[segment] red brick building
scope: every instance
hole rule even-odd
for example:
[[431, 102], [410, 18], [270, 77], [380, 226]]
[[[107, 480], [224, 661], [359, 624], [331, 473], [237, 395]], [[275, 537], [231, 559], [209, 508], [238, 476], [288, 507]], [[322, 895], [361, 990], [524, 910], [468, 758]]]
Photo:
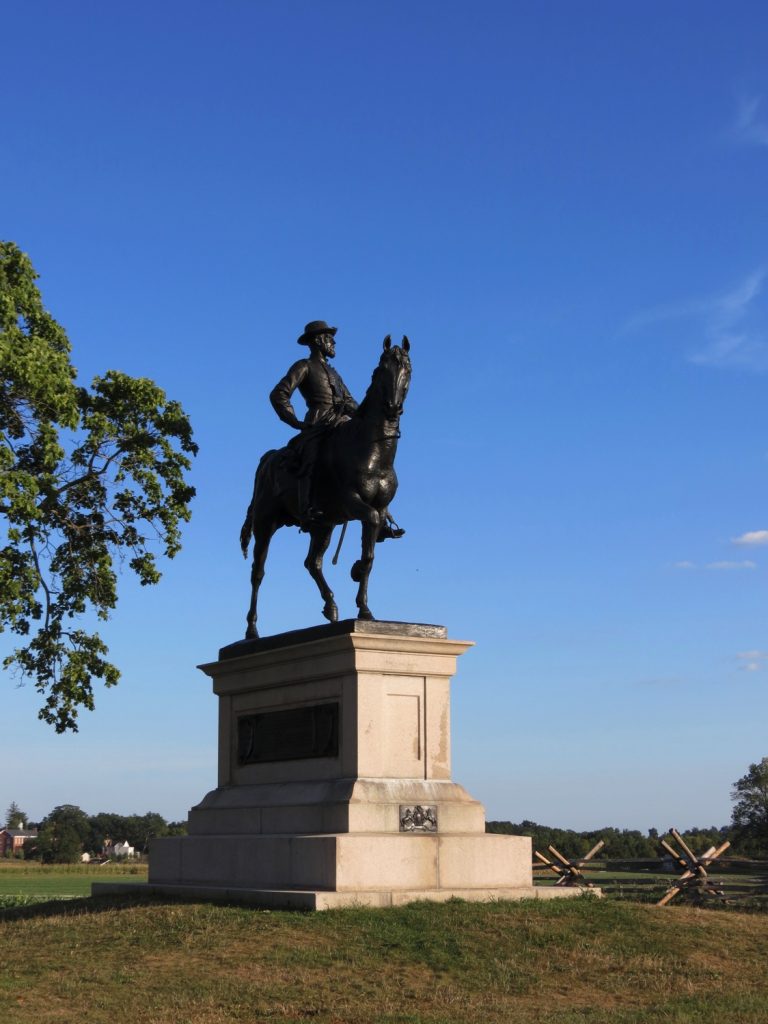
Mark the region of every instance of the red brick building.
[[11, 828], [5, 828], [0, 830], [0, 856], [12, 855], [20, 852], [23, 848], [25, 842], [29, 839], [36, 838], [38, 834], [37, 829]]

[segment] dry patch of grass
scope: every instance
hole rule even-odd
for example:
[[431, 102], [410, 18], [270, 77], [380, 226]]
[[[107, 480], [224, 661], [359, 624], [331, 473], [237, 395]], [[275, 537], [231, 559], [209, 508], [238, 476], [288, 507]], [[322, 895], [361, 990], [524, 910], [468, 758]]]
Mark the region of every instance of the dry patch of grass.
[[517, 1024], [658, 1024], [763, 1024], [768, 1018], [765, 953], [768, 948], [768, 916], [627, 905], [587, 899], [548, 903], [415, 905], [391, 910], [352, 909], [312, 915], [260, 912], [245, 908], [108, 898], [0, 912], [0, 997], [6, 1021], [65, 1023], [81, 1018], [101, 1022], [121, 1013], [142, 1024], [222, 1024], [226, 1022], [315, 1021], [321, 1024], [447, 1024]]

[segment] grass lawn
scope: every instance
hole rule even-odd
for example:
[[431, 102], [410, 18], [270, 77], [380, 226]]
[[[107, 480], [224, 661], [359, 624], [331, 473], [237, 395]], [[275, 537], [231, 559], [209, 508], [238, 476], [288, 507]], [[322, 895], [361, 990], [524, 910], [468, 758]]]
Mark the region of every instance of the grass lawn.
[[119, 1015], [139, 1024], [224, 1024], [228, 1022], [317, 1022], [323, 1024], [596, 1024], [762, 1024], [768, 1019], [768, 986], [765, 966], [768, 949], [768, 915], [675, 908], [664, 909], [589, 898], [554, 902], [417, 904], [390, 910], [351, 909], [312, 914], [266, 912], [236, 907], [152, 901], [137, 897], [106, 897], [0, 910], [0, 1000], [5, 1021], [67, 1024], [80, 1019], [104, 1023]]

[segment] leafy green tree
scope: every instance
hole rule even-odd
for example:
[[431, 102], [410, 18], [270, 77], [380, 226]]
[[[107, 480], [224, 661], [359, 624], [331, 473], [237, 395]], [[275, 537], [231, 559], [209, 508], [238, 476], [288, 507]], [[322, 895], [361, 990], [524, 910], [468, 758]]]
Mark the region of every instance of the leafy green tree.
[[26, 828], [28, 823], [28, 815], [13, 801], [10, 805], [7, 810], [5, 819], [6, 827], [11, 828]]
[[[702, 854], [711, 847], [719, 847], [725, 840], [730, 838], [728, 827], [718, 827], [713, 825], [709, 827], [693, 827], [680, 833], [687, 844], [695, 853]], [[668, 835], [666, 840], [674, 846], [674, 838]]]
[[732, 799], [735, 805], [732, 811], [732, 822], [741, 845], [745, 851], [754, 855], [768, 854], [768, 756], [756, 763], [750, 765], [746, 774], [735, 782], [732, 792]]
[[38, 716], [60, 732], [77, 729], [78, 710], [94, 708], [93, 679], [110, 686], [118, 682], [119, 670], [107, 660], [108, 649], [99, 634], [76, 624], [90, 611], [104, 621], [117, 603], [115, 560], [125, 560], [144, 586], [160, 580], [155, 553], [172, 558], [180, 549], [180, 524], [190, 518], [189, 504], [195, 492], [184, 477], [197, 450], [187, 416], [153, 381], [111, 370], [93, 380], [89, 389], [77, 384], [66, 332], [44, 308], [31, 261], [14, 243], [0, 241], [0, 625], [25, 639], [2, 663], [30, 679], [45, 699]]
[[168, 825], [165, 819], [159, 814], [155, 812], [150, 812], [141, 816], [136, 815], [129, 818], [130, 825], [129, 836], [129, 841], [135, 848], [137, 852], [148, 853], [150, 840], [157, 837], [168, 835]]
[[106, 840], [110, 839], [115, 842], [124, 840], [126, 829], [126, 818], [122, 815], [106, 812], [101, 812], [88, 818], [90, 830], [87, 842], [89, 850], [99, 853], [104, 845]]
[[37, 839], [37, 853], [46, 863], [71, 863], [79, 860], [90, 834], [90, 824], [88, 815], [77, 806], [67, 804], [56, 806], [43, 821]]
[[549, 844], [553, 845], [564, 855], [568, 857], [575, 857], [584, 856], [594, 843], [589, 843], [588, 834], [541, 825], [528, 820], [518, 823], [492, 821], [486, 822], [486, 831], [495, 833], [530, 836], [533, 841], [533, 848], [545, 853]]
[[149, 841], [153, 838], [169, 835], [169, 825], [159, 813], [149, 812], [143, 815], [132, 815], [126, 816], [105, 812], [89, 817], [89, 848], [99, 851], [108, 837], [115, 842], [126, 841], [140, 853], [148, 853]]

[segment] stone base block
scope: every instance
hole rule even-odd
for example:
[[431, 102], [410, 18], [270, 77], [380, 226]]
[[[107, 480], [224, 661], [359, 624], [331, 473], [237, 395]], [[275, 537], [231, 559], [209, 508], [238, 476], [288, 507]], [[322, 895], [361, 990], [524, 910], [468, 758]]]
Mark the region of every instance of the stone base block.
[[189, 813], [189, 835], [244, 835], [307, 834], [355, 832], [400, 832], [400, 806], [418, 805], [436, 808], [440, 831], [452, 833], [485, 833], [485, 815], [483, 805], [471, 797], [462, 786], [448, 780], [348, 779], [290, 782], [219, 787], [211, 792]]
[[152, 842], [149, 881], [150, 885], [220, 887], [227, 889], [328, 890], [339, 892], [380, 891], [406, 892], [494, 890], [532, 887], [531, 840], [527, 837], [484, 834], [361, 834], [347, 833], [331, 835], [202, 835], [162, 838]]
[[[530, 838], [486, 834], [484, 809], [451, 776], [450, 737], [450, 684], [458, 659], [472, 644], [448, 639], [444, 627], [420, 624], [347, 621], [229, 646], [221, 650], [219, 660], [202, 666], [219, 700], [219, 784], [189, 814], [188, 836], [154, 839], [151, 847], [148, 891], [197, 899], [237, 899], [257, 905], [319, 909], [357, 903], [382, 907], [416, 900], [541, 898], [575, 892], [533, 887]], [[93, 892], [137, 891], [135, 887], [96, 885]]]
[[[334, 892], [325, 890], [267, 889], [263, 890], [228, 886], [166, 884], [92, 883], [93, 896], [137, 894], [202, 901], [236, 902], [264, 909], [276, 909], [318, 911], [353, 906], [378, 907], [392, 907], [420, 901], [444, 902], [450, 899], [459, 899], [475, 902], [532, 899], [544, 900], [579, 896], [583, 891], [576, 888], [560, 888], [553, 886], [524, 886], [509, 888], [414, 890], [353, 890]], [[595, 889], [587, 891], [598, 898], [601, 894], [600, 890]]]

